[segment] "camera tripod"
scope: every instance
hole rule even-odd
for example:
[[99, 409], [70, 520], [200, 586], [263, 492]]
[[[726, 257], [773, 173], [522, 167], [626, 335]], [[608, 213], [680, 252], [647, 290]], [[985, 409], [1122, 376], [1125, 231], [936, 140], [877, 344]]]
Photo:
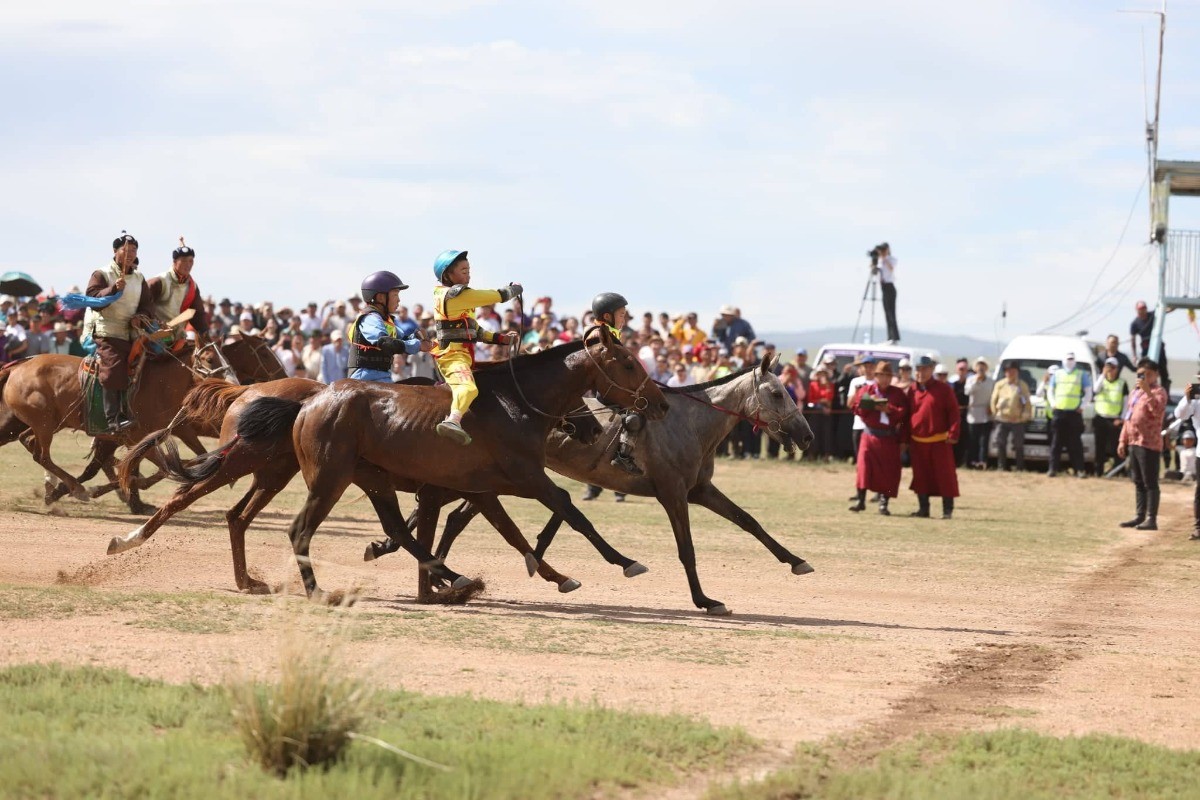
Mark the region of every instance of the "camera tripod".
[[879, 282], [879, 268], [873, 264], [864, 290], [851, 340], [857, 342], [858, 333], [861, 326], [863, 313], [869, 301], [870, 304], [870, 332], [869, 341], [875, 341], [875, 314], [878, 298], [877, 294]]

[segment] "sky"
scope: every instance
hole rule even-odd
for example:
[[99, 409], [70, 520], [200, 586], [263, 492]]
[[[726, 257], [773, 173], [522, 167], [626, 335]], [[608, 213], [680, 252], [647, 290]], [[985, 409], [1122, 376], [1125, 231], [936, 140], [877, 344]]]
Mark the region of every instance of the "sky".
[[[86, 3], [49, 1], [8, 7], [0, 20], [0, 90], [9, 102], [0, 134], [0, 235], [7, 244], [0, 266], [27, 272], [62, 292], [108, 261], [111, 240], [124, 228], [140, 239], [143, 272], [162, 272], [181, 233], [198, 252], [195, 275], [205, 294], [291, 305], [354, 293], [365, 273], [393, 269], [411, 285], [407, 302], [429, 302], [434, 255], [447, 248], [469, 249], [478, 287], [521, 281], [532, 298], [550, 294], [560, 310], [577, 311], [602, 289], [622, 291], [635, 311], [697, 311], [705, 321], [730, 302], [762, 332], [853, 325], [867, 281], [867, 249], [886, 239], [898, 256], [899, 327], [999, 339], [1041, 330], [1084, 308], [1058, 332], [1127, 333], [1134, 300], [1155, 296], [1145, 183], [1143, 48], [1153, 71], [1157, 19], [1118, 10], [1159, 8], [1147, 0], [916, 2], [592, 1], [518, 2], [388, 0]], [[1168, 9], [1160, 157], [1200, 160], [1200, 0], [1175, 0]], [[1200, 350], [1200, 336], [1178, 311], [1169, 317], [1167, 343], [1173, 357]], [[1172, 227], [1200, 228], [1200, 199], [1173, 203]]]

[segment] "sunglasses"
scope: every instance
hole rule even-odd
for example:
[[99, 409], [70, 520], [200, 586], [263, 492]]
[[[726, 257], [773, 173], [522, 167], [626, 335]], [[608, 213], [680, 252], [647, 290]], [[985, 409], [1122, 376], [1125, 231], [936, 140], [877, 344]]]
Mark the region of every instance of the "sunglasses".
[[1145, 372], [1139, 372], [1135, 375], [1138, 379], [1142, 379], [1145, 378], [1146, 374]]

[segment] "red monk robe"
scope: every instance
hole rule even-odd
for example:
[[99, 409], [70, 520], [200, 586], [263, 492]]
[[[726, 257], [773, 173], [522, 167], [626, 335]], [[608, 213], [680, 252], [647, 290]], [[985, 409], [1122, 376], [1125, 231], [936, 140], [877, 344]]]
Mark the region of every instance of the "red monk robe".
[[[884, 389], [873, 383], [861, 386], [851, 403], [854, 413], [862, 419], [867, 427], [861, 438], [857, 459], [857, 489], [878, 493], [888, 498], [897, 498], [901, 477], [901, 436], [909, 416], [909, 403], [905, 391], [893, 385]], [[862, 400], [868, 396], [876, 398], [872, 408], [865, 407]]]
[[932, 378], [928, 383], [922, 385], [915, 382], [909, 387], [910, 419], [906, 434], [908, 438], [912, 476], [910, 489], [919, 495], [953, 498], [959, 495], [953, 444], [960, 437], [960, 420], [958, 404], [952, 386]]

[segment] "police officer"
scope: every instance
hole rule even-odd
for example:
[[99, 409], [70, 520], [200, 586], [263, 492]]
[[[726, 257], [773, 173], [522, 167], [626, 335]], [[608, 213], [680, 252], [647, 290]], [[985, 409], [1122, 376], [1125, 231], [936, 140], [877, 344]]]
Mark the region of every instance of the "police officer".
[[1074, 352], [1067, 352], [1061, 366], [1050, 378], [1047, 389], [1048, 404], [1051, 411], [1051, 451], [1047, 475], [1053, 477], [1057, 475], [1060, 455], [1065, 446], [1076, 477], [1086, 477], [1082, 440], [1083, 427], [1082, 407], [1091, 402], [1093, 393], [1090, 373], [1077, 366]]
[[391, 368], [393, 356], [433, 350], [433, 343], [422, 339], [420, 329], [408, 337], [402, 337], [393, 315], [398, 307], [400, 291], [409, 288], [398, 276], [389, 271], [379, 271], [367, 276], [361, 283], [361, 296], [367, 306], [349, 326], [350, 349], [347, 368], [350, 378], [369, 381], [392, 383]]
[[1095, 415], [1093, 419], [1093, 429], [1095, 437], [1096, 471], [1098, 475], [1104, 475], [1108, 458], [1115, 458], [1126, 397], [1129, 393], [1128, 385], [1119, 376], [1121, 364], [1117, 357], [1110, 357], [1105, 358], [1102, 375], [1096, 385], [1094, 397]]

